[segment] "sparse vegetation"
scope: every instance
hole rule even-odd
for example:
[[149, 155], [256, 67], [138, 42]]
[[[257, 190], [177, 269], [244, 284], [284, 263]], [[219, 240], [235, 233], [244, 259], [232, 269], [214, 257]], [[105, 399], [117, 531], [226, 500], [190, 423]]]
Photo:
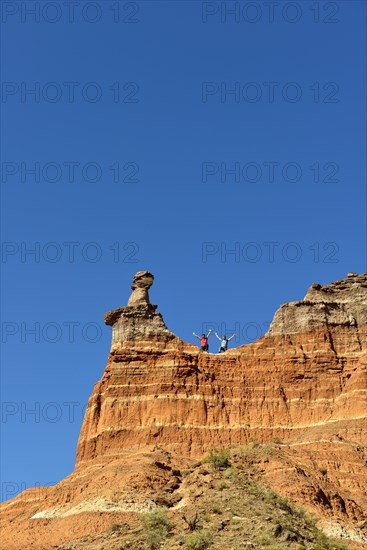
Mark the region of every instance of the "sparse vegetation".
[[197, 531], [189, 535], [186, 539], [184, 544], [184, 548], [188, 550], [204, 550], [210, 547], [211, 543], [213, 539], [213, 535], [209, 531], [205, 530], [200, 530], [202, 531]]
[[232, 466], [229, 466], [223, 473], [223, 477], [226, 478], [231, 478], [235, 476], [238, 472], [236, 467]]
[[348, 546], [343, 543], [335, 541], [330, 541], [330, 539], [323, 533], [319, 531], [318, 530], [317, 537], [317, 542], [314, 547], [314, 550], [351, 550]]
[[206, 523], [210, 523], [211, 521], [211, 517], [209, 513], [207, 512], [205, 512], [201, 517], [202, 521], [204, 521]]
[[210, 451], [208, 456], [204, 458], [202, 462], [211, 464], [215, 470], [220, 471], [218, 470], [223, 470], [230, 467], [229, 456], [229, 450], [222, 450], [214, 449]]
[[111, 550], [223, 550], [290, 550], [351, 550], [347, 544], [330, 539], [315, 527], [318, 520], [286, 498], [278, 494], [266, 483], [263, 473], [264, 464], [274, 452], [278, 458], [279, 450], [276, 443], [255, 443], [245, 446], [224, 450], [213, 449], [203, 462], [194, 464], [188, 471], [180, 470], [183, 480], [178, 491], [169, 492], [174, 498], [173, 503], [179, 502], [176, 497], [181, 497], [183, 504], [176, 509], [174, 504], [171, 508], [158, 508], [151, 513], [140, 516], [142, 523], [136, 522], [130, 528], [127, 523], [115, 524], [106, 532], [107, 544], [105, 539], [99, 547]]
[[143, 527], [143, 534], [148, 550], [158, 550], [161, 544], [168, 536], [172, 527], [166, 516], [166, 511], [162, 508], [158, 508], [152, 512], [141, 515], [141, 520]]
[[185, 517], [187, 516], [183, 515], [183, 519], [188, 526], [188, 527], [190, 531], [191, 532], [195, 531], [198, 528], [200, 521], [198, 513], [196, 512], [194, 516], [190, 517]]

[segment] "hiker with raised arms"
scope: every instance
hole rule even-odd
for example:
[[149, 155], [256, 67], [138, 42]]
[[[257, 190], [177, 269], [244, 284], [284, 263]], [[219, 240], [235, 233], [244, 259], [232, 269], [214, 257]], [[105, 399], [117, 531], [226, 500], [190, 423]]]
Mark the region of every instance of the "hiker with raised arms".
[[204, 351], [209, 352], [208, 339], [210, 335], [211, 331], [211, 328], [205, 336], [204, 332], [201, 337], [199, 336], [194, 332], [193, 331], [193, 335], [199, 339], [201, 344], [201, 350]]
[[236, 333], [234, 333], [231, 337], [227, 339], [226, 335], [225, 335], [221, 337], [215, 332], [215, 335], [220, 342], [220, 347], [218, 353], [220, 353], [225, 352], [228, 348], [228, 342], [235, 337]]

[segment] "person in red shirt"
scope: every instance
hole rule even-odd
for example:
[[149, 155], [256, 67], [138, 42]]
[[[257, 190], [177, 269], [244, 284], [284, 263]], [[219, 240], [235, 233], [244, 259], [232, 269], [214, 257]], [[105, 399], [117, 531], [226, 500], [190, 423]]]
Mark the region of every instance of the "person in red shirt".
[[205, 336], [204, 332], [201, 337], [199, 336], [194, 332], [193, 331], [193, 335], [199, 339], [201, 344], [201, 350], [204, 351], [208, 352], [209, 351], [208, 340], [209, 337], [211, 332], [211, 328]]

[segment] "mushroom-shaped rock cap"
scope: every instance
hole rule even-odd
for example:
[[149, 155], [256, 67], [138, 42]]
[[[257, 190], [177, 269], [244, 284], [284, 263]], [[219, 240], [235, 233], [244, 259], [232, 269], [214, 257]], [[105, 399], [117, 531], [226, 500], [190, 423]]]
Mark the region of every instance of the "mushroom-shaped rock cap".
[[135, 274], [133, 280], [131, 289], [134, 290], [137, 288], [144, 288], [148, 289], [152, 286], [154, 279], [154, 275], [147, 271], [140, 271]]
[[133, 291], [130, 297], [128, 302], [128, 306], [145, 305], [150, 304], [148, 290], [153, 283], [154, 279], [154, 275], [147, 271], [140, 271], [135, 274], [131, 287]]

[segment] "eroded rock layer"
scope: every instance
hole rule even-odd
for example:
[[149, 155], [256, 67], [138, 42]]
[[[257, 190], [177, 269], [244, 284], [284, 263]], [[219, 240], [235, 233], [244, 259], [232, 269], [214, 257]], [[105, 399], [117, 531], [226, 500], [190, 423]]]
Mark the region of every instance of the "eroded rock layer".
[[92, 532], [103, 532], [116, 521], [135, 521], [136, 514], [161, 504], [172, 507], [185, 506], [175, 472], [185, 468], [214, 448], [270, 442], [278, 448], [262, 464], [263, 475], [278, 492], [308, 509], [313, 510], [329, 524], [339, 520], [349, 534], [358, 527], [354, 540], [367, 544], [367, 535], [362, 532], [367, 520], [367, 276], [350, 273], [346, 279], [326, 285], [313, 284], [303, 300], [286, 304], [277, 311], [267, 334], [256, 342], [218, 355], [203, 352], [193, 345], [185, 343], [168, 329], [155, 305], [150, 304], [148, 292], [154, 278], [149, 272], [139, 272], [134, 279], [128, 304], [105, 314], [105, 323], [112, 327], [112, 344], [106, 368], [90, 397], [78, 443], [75, 471], [53, 488], [28, 490], [2, 506], [4, 548], [44, 550]]
[[175, 337], [165, 326], [162, 318], [151, 305], [121, 308], [105, 315], [107, 320], [113, 318], [113, 340], [106, 370], [100, 382], [95, 387], [89, 402], [77, 449], [77, 468], [87, 461], [115, 455], [128, 449], [138, 450], [154, 441], [170, 450], [198, 458], [213, 446], [224, 446], [278, 437], [286, 441], [323, 432], [330, 434], [340, 433], [355, 441], [365, 444], [367, 400], [366, 336], [367, 318], [367, 275], [352, 275], [346, 279], [327, 286], [313, 284], [304, 300], [283, 305], [276, 314], [267, 335], [256, 342], [227, 352], [221, 355], [207, 354]]

